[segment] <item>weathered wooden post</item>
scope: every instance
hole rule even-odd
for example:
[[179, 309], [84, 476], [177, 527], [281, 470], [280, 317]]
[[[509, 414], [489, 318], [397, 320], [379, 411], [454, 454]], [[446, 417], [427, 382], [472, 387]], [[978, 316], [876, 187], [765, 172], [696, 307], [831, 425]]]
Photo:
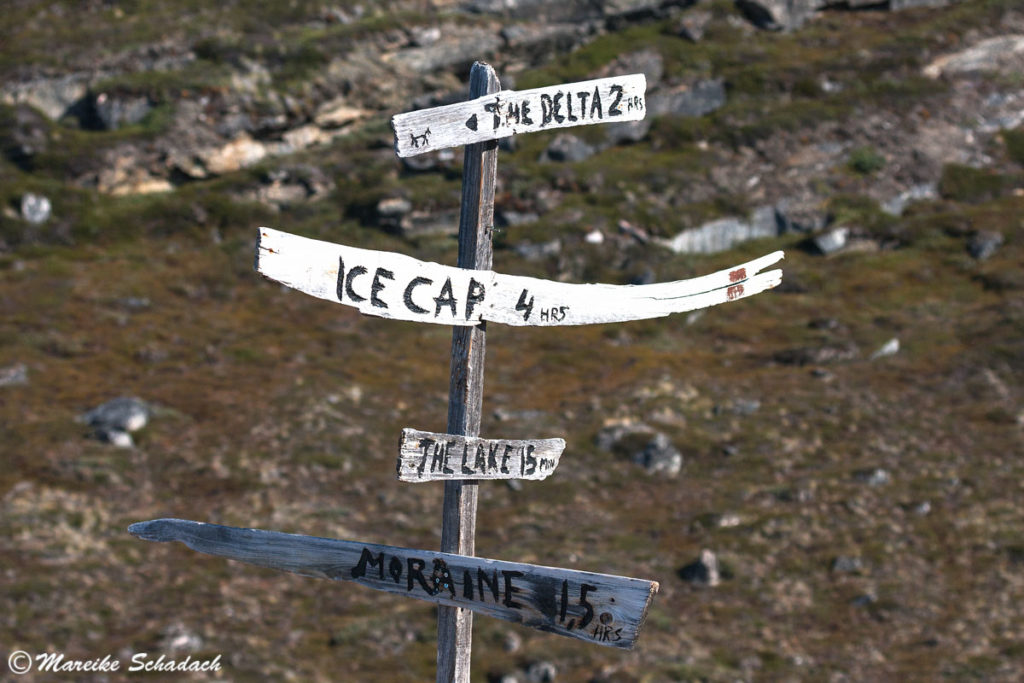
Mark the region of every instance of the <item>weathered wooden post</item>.
[[[459, 234], [458, 267], [475, 270], [491, 270], [493, 251], [492, 235], [498, 148], [496, 139], [467, 145], [465, 149]], [[486, 323], [482, 322], [475, 327], [453, 327], [447, 430], [448, 434], [477, 437], [480, 429], [486, 345]], [[469, 556], [475, 555], [475, 533], [478, 491], [477, 482], [470, 480], [453, 480], [444, 482], [441, 551]], [[440, 606], [438, 614], [437, 682], [469, 681], [472, 636], [472, 612], [466, 609]], [[499, 82], [492, 66], [478, 62], [473, 65], [470, 76], [469, 99], [473, 99], [500, 91]]]
[[658, 584], [647, 580], [473, 557], [478, 479], [543, 479], [554, 472], [565, 444], [561, 439], [500, 440], [479, 438], [483, 382], [486, 321], [519, 326], [563, 326], [647, 319], [708, 307], [748, 297], [780, 284], [781, 270], [760, 271], [784, 258], [780, 251], [731, 268], [689, 280], [643, 285], [570, 284], [493, 272], [491, 239], [498, 139], [516, 134], [573, 126], [643, 119], [646, 109], [644, 75], [636, 74], [515, 92], [501, 91], [492, 67], [477, 62], [470, 75], [470, 100], [393, 117], [396, 153], [402, 157], [460, 145], [466, 145], [457, 267], [420, 261], [409, 256], [322, 242], [264, 227], [259, 230], [257, 270], [269, 278], [316, 297], [354, 307], [366, 315], [453, 326], [447, 434], [403, 429], [397, 465], [399, 481], [444, 481], [441, 552], [229, 527], [175, 519], [161, 519], [133, 524], [128, 531], [148, 541], [179, 541], [197, 551], [307, 576], [352, 582], [439, 605], [437, 681], [468, 681], [470, 671], [472, 611], [592, 643], [624, 649], [633, 648]]

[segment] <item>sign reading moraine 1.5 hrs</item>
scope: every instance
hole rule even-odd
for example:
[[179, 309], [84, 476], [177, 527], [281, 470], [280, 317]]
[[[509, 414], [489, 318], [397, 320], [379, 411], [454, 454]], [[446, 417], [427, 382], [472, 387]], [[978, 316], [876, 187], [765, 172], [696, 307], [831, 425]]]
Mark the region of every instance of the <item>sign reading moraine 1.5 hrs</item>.
[[512, 136], [516, 134], [583, 125], [640, 120], [646, 115], [645, 89], [647, 81], [642, 73], [520, 91], [502, 91], [459, 103], [395, 115], [392, 120], [395, 137], [395, 149], [399, 157], [406, 157], [441, 149]]
[[314, 240], [267, 228], [260, 228], [256, 269], [265, 276], [316, 297], [356, 307], [364, 314], [388, 318], [469, 327], [486, 320], [516, 326], [549, 326], [620, 322], [665, 316], [741, 299], [773, 287], [781, 283], [782, 270], [758, 272], [784, 258], [781, 251], [708, 275], [687, 280], [644, 285], [573, 284], [446, 266], [391, 252], [374, 251]]
[[626, 577], [421, 550], [252, 529], [237, 528], [177, 519], [159, 519], [132, 524], [128, 531], [141, 539], [160, 542], [179, 541], [196, 551], [305, 576], [355, 582], [373, 589], [472, 611], [600, 645], [632, 649], [658, 583]]

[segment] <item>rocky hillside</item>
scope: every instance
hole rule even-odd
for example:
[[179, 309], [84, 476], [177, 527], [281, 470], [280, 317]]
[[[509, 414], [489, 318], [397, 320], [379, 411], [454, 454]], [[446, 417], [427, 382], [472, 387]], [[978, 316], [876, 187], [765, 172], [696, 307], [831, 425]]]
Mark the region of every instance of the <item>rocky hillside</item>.
[[427, 604], [252, 568], [132, 539], [129, 522], [167, 516], [422, 548], [439, 545], [441, 487], [394, 481], [395, 447], [402, 427], [444, 431], [450, 331], [376, 319], [281, 288], [251, 272], [257, 226], [265, 225], [331, 241], [454, 264], [461, 170], [458, 150], [397, 160], [388, 123], [392, 114], [462, 99], [473, 60], [493, 63], [505, 89], [638, 72], [648, 79], [646, 120], [506, 139], [500, 152], [495, 267], [499, 271], [576, 282], [648, 283], [705, 274], [779, 248], [787, 251], [781, 288], [707, 313], [581, 329], [490, 329], [483, 434], [495, 438], [562, 437], [569, 443], [556, 474], [544, 482], [482, 484], [477, 549], [484, 556], [654, 579], [662, 585], [636, 651], [624, 654], [480, 617], [475, 627], [474, 676], [498, 681], [1019, 679], [1023, 677], [1024, 491], [1024, 13], [1016, 0], [759, 1], [521, 0], [342, 2], [13, 2], [0, 16], [0, 453], [0, 556], [4, 565], [0, 641], [10, 649], [129, 661], [134, 652], [224, 659], [224, 680], [358, 680], [422, 680], [434, 676], [434, 613]]

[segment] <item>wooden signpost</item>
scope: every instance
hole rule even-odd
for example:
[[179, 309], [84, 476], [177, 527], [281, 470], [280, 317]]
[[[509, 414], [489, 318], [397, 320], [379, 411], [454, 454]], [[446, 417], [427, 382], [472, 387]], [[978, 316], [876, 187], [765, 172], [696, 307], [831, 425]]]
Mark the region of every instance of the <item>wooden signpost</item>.
[[313, 240], [264, 227], [259, 230], [256, 268], [265, 276], [316, 297], [355, 307], [365, 315], [453, 326], [447, 434], [403, 429], [397, 464], [398, 480], [411, 482], [444, 481], [441, 552], [410, 549], [168, 519], [136, 523], [128, 531], [150, 541], [180, 541], [196, 551], [308, 576], [355, 582], [379, 590], [437, 603], [438, 607], [437, 681], [469, 681], [472, 615], [476, 612], [598, 644], [628, 649], [634, 645], [658, 584], [652, 581], [474, 557], [477, 481], [488, 479], [543, 479], [553, 474], [566, 443], [560, 439], [480, 439], [486, 322], [539, 326], [594, 324], [653, 318], [742, 299], [780, 284], [781, 270], [761, 271], [784, 258], [780, 251], [722, 271], [687, 280], [638, 286], [564, 283], [492, 272], [492, 241], [497, 139], [511, 135], [573, 126], [642, 119], [646, 112], [644, 76], [635, 74], [516, 92], [502, 91], [492, 67], [478, 62], [471, 71], [469, 101], [394, 116], [395, 153], [405, 156], [466, 144], [457, 268], [405, 256]]

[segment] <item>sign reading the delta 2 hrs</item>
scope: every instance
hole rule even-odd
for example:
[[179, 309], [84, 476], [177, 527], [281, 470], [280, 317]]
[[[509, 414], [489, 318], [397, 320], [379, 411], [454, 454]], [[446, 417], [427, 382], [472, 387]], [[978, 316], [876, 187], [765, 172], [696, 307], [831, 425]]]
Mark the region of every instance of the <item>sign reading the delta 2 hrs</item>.
[[396, 153], [402, 158], [441, 149], [507, 137], [517, 134], [584, 125], [642, 120], [646, 113], [645, 91], [647, 81], [642, 73], [520, 91], [502, 91], [467, 101], [397, 115], [392, 118]]
[[781, 270], [758, 272], [784, 258], [781, 251], [711, 274], [686, 280], [644, 285], [572, 284], [493, 272], [458, 268], [418, 260], [402, 254], [356, 248], [306, 238], [264, 227], [260, 229], [256, 269], [263, 275], [307, 294], [358, 308], [362, 313], [379, 317], [456, 326], [471, 326], [487, 321], [517, 326], [559, 326], [619, 322], [659, 317], [738, 300], [777, 286], [781, 281]]

